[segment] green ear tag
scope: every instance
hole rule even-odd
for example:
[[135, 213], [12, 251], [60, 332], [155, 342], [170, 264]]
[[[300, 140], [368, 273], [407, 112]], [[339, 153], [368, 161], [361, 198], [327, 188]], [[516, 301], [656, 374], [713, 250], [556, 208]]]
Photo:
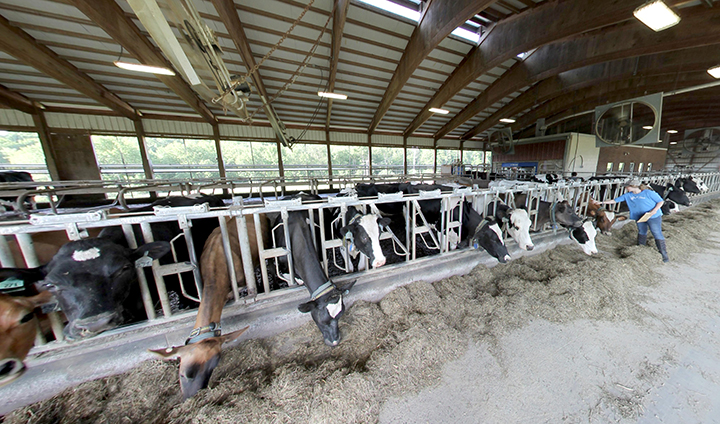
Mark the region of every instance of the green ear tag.
[[20, 291], [24, 289], [24, 281], [13, 277], [0, 282], [0, 292], [7, 292]]

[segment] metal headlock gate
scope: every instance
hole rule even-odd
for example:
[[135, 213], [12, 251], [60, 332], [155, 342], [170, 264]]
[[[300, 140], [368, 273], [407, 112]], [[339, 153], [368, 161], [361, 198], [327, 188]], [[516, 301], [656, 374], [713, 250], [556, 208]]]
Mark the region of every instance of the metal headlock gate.
[[[40, 266], [31, 235], [53, 231], [64, 231], [70, 241], [88, 237], [88, 230], [120, 226], [130, 247], [138, 248], [133, 227], [139, 227], [145, 244], [153, 241], [152, 224], [162, 222], [176, 222], [182, 232], [171, 242], [173, 262], [162, 264], [157, 260], [137, 264], [137, 277], [148, 321], [162, 323], [174, 316], [164, 279], [169, 275], [177, 275], [180, 282], [181, 296], [199, 303], [202, 290], [202, 282], [198, 259], [203, 246], [193, 246], [192, 229], [194, 220], [210, 218], [218, 219], [235, 303], [252, 303], [272, 297], [282, 296], [283, 289], [271, 290], [269, 267], [271, 260], [278, 266], [277, 258], [286, 257], [289, 271], [286, 277], [276, 268], [277, 278], [286, 280], [290, 288], [299, 284], [293, 268], [293, 251], [274, 242], [265, 247], [261, 234], [256, 235], [260, 261], [261, 282], [257, 282], [250, 252], [250, 236], [245, 223], [251, 218], [259, 229], [261, 214], [279, 213], [285, 223], [291, 211], [307, 211], [312, 235], [319, 234], [320, 244], [315, 246], [327, 274], [331, 265], [342, 272], [351, 273], [348, 259], [341, 266], [337, 261], [338, 253], [345, 248], [339, 235], [326, 229], [324, 209], [335, 208], [341, 210], [336, 220], [345, 225], [345, 211], [354, 206], [365, 212], [381, 213], [377, 205], [402, 202], [404, 207], [405, 229], [404, 242], [386, 226], [381, 233], [381, 240], [391, 240], [393, 251], [404, 262], [410, 263], [418, 257], [418, 242], [441, 255], [455, 249], [462, 224], [462, 205], [466, 201], [482, 215], [489, 204], [501, 202], [512, 203], [519, 194], [526, 195], [526, 206], [535, 230], [544, 230], [537, 227], [537, 200], [555, 201], [566, 200], [583, 216], [586, 212], [590, 197], [600, 201], [614, 198], [623, 193], [623, 180], [601, 180], [597, 181], [553, 184], [520, 184], [514, 187], [482, 189], [461, 187], [449, 192], [434, 191], [408, 195], [401, 193], [381, 195], [376, 198], [360, 198], [356, 196], [332, 197], [316, 202], [302, 204], [299, 200], [265, 200], [262, 204], [252, 205], [237, 196], [232, 206], [211, 209], [205, 204], [186, 207], [159, 207], [152, 212], [111, 215], [104, 210], [70, 214], [50, 215], [33, 214], [29, 220], [0, 223], [0, 263], [4, 267], [16, 267], [8, 240], [14, 239], [28, 268]], [[246, 282], [247, 295], [239, 285], [234, 274], [227, 219], [236, 219], [240, 252]], [[440, 228], [435, 227], [422, 213], [420, 201], [439, 200], [442, 206]], [[704, 197], [720, 191], [720, 173], [692, 174], [702, 179], [709, 188], [709, 192], [689, 197]], [[51, 314], [52, 327], [56, 341], [47, 344], [48, 349], [63, 340], [62, 323], [58, 315]], [[673, 183], [679, 175], [658, 175], [642, 179], [659, 184]], [[179, 262], [177, 249], [182, 238], [190, 260]], [[183, 283], [182, 274], [192, 275], [193, 287], [189, 290]], [[281, 223], [285, 246], [290, 246], [289, 229]], [[145, 268], [150, 268], [156, 292], [153, 292], [145, 272]], [[153, 298], [157, 298], [161, 312], [157, 314]], [[620, 205], [612, 205], [611, 209], [618, 212]], [[34, 352], [42, 351], [43, 347], [36, 347]], [[456, 218], [452, 212], [459, 208]], [[365, 269], [370, 268], [366, 258]], [[262, 292], [257, 288], [262, 283]]]

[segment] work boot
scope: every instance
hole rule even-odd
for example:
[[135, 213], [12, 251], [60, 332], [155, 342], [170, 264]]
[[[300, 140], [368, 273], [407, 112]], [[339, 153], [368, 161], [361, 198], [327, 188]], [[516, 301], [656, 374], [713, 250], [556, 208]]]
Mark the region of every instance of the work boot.
[[646, 245], [647, 239], [647, 234], [638, 234], [637, 243], [637, 245], [643, 246]]
[[666, 243], [664, 239], [662, 240], [657, 240], [656, 238], [656, 245], [663, 258], [663, 262], [668, 262], [669, 260], [666, 249]]

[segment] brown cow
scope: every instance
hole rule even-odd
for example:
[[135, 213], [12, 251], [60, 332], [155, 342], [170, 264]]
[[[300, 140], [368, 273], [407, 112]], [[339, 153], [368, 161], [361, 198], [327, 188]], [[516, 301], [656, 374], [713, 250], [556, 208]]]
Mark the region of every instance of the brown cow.
[[591, 198], [590, 197], [588, 204], [587, 211], [587, 215], [595, 218], [596, 222], [595, 226], [602, 234], [611, 235], [611, 227], [616, 222], [626, 220], [627, 216], [618, 216], [615, 212], [609, 211], [602, 207], [600, 203]]
[[[223, 307], [231, 297], [231, 285], [219, 227], [212, 232], [205, 245], [201, 257], [201, 269], [203, 284], [202, 299], [193, 329], [185, 345], [150, 351], [166, 358], [180, 357], [179, 378], [182, 392], [185, 399], [191, 397], [201, 389], [206, 387], [214, 369], [218, 364], [223, 343], [235, 340], [249, 327], [221, 336], [220, 321]], [[232, 219], [228, 224], [228, 229], [235, 274], [239, 286], [246, 284], [238, 240], [236, 220]], [[249, 237], [253, 265], [259, 264], [259, 258], [255, 225], [253, 219], [247, 219], [247, 230]], [[267, 218], [261, 214], [261, 231], [264, 245], [268, 245], [270, 232]]]
[[49, 292], [43, 292], [31, 297], [14, 297], [0, 293], [0, 386], [4, 385], [18, 377], [24, 372], [26, 367], [23, 362], [34, 343], [38, 321], [34, 309], [40, 305], [49, 302], [52, 296]]

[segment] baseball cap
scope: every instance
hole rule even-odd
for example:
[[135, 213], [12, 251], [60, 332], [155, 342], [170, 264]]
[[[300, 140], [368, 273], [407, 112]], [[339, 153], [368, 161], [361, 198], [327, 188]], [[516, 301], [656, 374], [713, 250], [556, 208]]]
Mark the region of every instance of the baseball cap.
[[625, 186], [632, 186], [639, 187], [641, 183], [640, 182], [637, 178], [635, 178], [628, 180], [625, 184]]

